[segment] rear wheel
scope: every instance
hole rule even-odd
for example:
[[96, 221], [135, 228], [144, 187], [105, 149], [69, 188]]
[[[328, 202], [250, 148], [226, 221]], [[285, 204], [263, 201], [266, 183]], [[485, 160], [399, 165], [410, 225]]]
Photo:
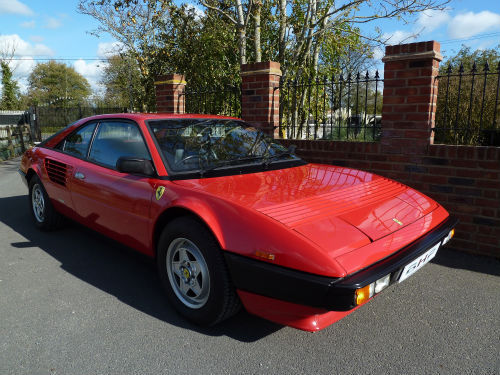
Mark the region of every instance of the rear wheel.
[[30, 179], [29, 186], [29, 199], [31, 211], [36, 226], [43, 230], [52, 230], [57, 228], [61, 225], [62, 217], [53, 207], [47, 194], [39, 178], [35, 175]]
[[184, 217], [173, 220], [165, 228], [158, 243], [157, 263], [159, 275], [167, 295], [174, 308], [187, 319], [199, 325], [210, 326], [222, 321], [235, 314], [240, 309], [240, 301], [231, 282], [220, 248], [210, 232], [200, 223], [196, 219], [189, 217]]

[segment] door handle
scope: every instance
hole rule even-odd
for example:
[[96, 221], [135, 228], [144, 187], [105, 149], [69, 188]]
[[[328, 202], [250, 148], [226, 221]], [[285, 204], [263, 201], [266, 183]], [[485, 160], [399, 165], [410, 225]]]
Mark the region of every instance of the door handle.
[[86, 176], [82, 173], [78, 172], [76, 172], [74, 176], [77, 179], [83, 180], [85, 177]]

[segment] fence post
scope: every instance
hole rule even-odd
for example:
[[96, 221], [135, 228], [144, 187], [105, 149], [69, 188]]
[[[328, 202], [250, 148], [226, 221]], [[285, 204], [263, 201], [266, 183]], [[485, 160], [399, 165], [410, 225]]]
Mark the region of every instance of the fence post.
[[158, 76], [155, 82], [156, 100], [156, 108], [157, 112], [176, 114], [181, 114], [185, 113], [185, 103], [184, 92], [186, 84], [185, 78], [183, 75], [175, 74], [164, 75]]
[[23, 153], [26, 151], [26, 146], [25, 148], [23, 129], [24, 123], [21, 123], [21, 120], [19, 120], [17, 126], [17, 131], [19, 136], [20, 146], [21, 144], [21, 149]]
[[276, 62], [261, 62], [241, 65], [242, 91], [242, 119], [256, 127], [277, 138], [279, 137], [279, 86], [281, 74], [280, 64]]
[[433, 143], [433, 137], [432, 130], [434, 126], [437, 97], [437, 77], [439, 69], [439, 63], [442, 59], [440, 52], [440, 44], [435, 41], [424, 42], [387, 46], [385, 56], [382, 60], [385, 64], [384, 71], [384, 82], [382, 120], [382, 134], [381, 145], [384, 152], [396, 154], [407, 154], [412, 155], [425, 153], [429, 145]]
[[38, 106], [35, 105], [33, 108], [32, 115], [32, 122], [34, 130], [35, 138], [38, 142], [41, 142], [42, 140], [41, 130], [39, 120], [39, 115]]

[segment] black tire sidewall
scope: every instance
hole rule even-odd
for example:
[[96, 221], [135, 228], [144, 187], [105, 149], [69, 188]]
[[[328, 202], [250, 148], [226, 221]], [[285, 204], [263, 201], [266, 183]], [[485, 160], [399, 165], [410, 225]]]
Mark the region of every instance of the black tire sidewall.
[[[170, 222], [165, 228], [158, 243], [157, 264], [160, 279], [165, 290], [169, 300], [177, 311], [191, 321], [199, 325], [206, 326], [212, 325], [219, 321], [224, 312], [225, 304], [225, 292], [226, 288], [230, 287], [227, 272], [224, 266], [223, 260], [220, 248], [214, 238], [203, 225], [193, 218], [187, 217], [183, 217]], [[197, 309], [190, 308], [180, 301], [175, 293], [168, 277], [166, 261], [168, 247], [172, 241], [177, 238], [186, 238], [193, 242], [198, 248], [205, 259], [207, 266], [210, 279], [210, 287], [208, 300], [203, 307]]]

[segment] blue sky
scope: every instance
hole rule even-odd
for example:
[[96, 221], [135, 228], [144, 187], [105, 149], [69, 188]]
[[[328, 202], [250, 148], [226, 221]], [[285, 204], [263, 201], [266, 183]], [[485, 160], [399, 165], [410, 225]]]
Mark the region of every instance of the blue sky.
[[[26, 86], [26, 79], [38, 59], [52, 59], [64, 61], [86, 77], [94, 88], [98, 88], [100, 72], [105, 64], [98, 59], [102, 59], [115, 41], [109, 36], [105, 35], [98, 38], [88, 33], [97, 27], [97, 23], [89, 16], [82, 15], [77, 12], [78, 0], [0, 0], [0, 52], [13, 45], [16, 47], [16, 58], [24, 60], [11, 61], [15, 76], [23, 90]], [[447, 11], [437, 11], [416, 15], [407, 23], [395, 20], [384, 20], [365, 25], [363, 30], [368, 34], [378, 26], [389, 40], [388, 44], [397, 44], [402, 40], [409, 41], [437, 40], [442, 42], [443, 55], [452, 55], [463, 43], [474, 48], [488, 48], [500, 44], [500, 0], [457, 0], [449, 2]], [[381, 49], [376, 55], [382, 56]]]

